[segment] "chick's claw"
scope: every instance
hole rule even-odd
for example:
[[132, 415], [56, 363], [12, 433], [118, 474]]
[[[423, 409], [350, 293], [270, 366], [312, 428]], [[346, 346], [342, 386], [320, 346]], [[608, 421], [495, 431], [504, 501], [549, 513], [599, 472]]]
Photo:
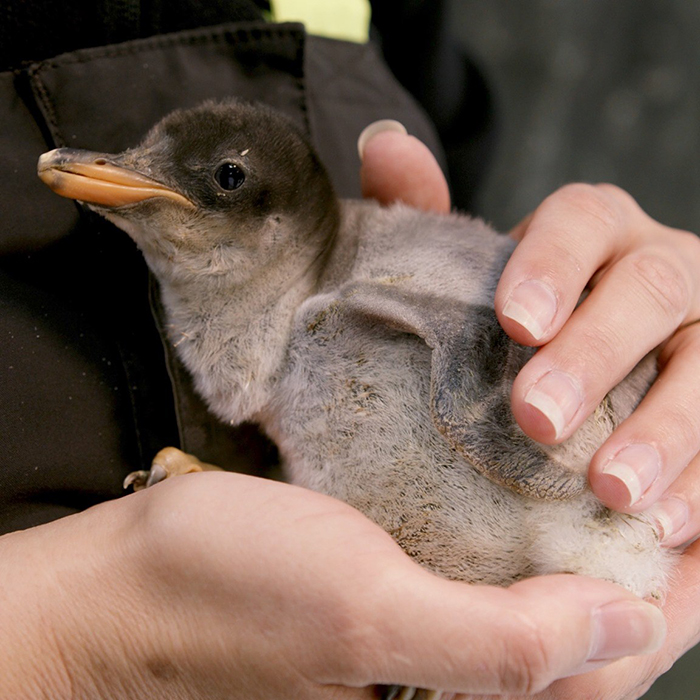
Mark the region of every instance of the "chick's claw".
[[415, 696], [416, 690], [415, 688], [396, 685], [390, 685], [386, 686], [380, 686], [380, 700], [412, 700]]
[[142, 490], [156, 484], [165, 479], [180, 475], [205, 471], [219, 470], [221, 468], [202, 462], [194, 456], [173, 447], [166, 447], [159, 451], [153, 460], [150, 470], [142, 470], [131, 472], [124, 481], [123, 485], [125, 489], [131, 487], [136, 491]]

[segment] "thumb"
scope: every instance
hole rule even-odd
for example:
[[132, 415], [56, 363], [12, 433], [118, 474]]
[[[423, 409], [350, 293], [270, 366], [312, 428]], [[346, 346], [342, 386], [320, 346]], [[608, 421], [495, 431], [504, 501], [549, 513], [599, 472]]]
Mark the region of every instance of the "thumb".
[[425, 210], [446, 213], [450, 211], [450, 197], [447, 182], [435, 158], [428, 148], [416, 138], [407, 134], [405, 128], [399, 123], [388, 119], [368, 125], [358, 139], [358, 149], [362, 160], [361, 175], [362, 192], [364, 197], [373, 198], [384, 204], [400, 202]]
[[580, 576], [560, 575], [528, 579], [506, 589], [484, 586], [471, 586], [426, 575], [418, 587], [416, 577], [405, 577], [406, 584], [393, 589], [382, 607], [376, 629], [389, 630], [383, 655], [382, 682], [461, 693], [487, 695], [533, 693], [544, 689], [557, 679], [588, 671], [625, 656], [649, 653], [659, 648], [665, 636], [666, 625], [661, 610], [613, 584]]

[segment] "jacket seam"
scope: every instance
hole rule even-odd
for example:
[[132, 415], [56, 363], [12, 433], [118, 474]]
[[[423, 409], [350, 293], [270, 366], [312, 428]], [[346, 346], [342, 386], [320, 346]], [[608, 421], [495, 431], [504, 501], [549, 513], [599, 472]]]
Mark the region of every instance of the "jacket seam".
[[298, 46], [300, 35], [304, 34], [303, 25], [295, 23], [268, 25], [257, 23], [234, 23], [236, 24], [217, 25], [216, 31], [211, 31], [210, 27], [205, 31], [192, 30], [134, 40], [107, 46], [79, 49], [73, 52], [42, 61], [31, 66], [30, 70], [35, 74], [69, 65], [90, 62], [98, 60], [138, 54], [181, 45], [196, 45], [205, 44], [213, 39], [224, 44], [256, 43], [264, 39], [295, 38]]

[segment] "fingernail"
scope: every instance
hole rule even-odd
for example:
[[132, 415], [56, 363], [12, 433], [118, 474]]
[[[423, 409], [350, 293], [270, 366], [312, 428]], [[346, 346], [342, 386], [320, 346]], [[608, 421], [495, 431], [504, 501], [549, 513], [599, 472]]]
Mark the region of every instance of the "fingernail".
[[663, 615], [659, 609], [653, 605], [642, 601], [616, 601], [602, 606], [593, 612], [593, 631], [588, 660], [593, 661], [615, 659], [631, 655], [647, 654], [658, 650], [663, 643], [666, 632], [666, 623]]
[[660, 457], [656, 449], [646, 444], [634, 444], [626, 447], [601, 468], [601, 474], [613, 481], [607, 485], [612, 490], [622, 491], [620, 500], [625, 502], [625, 506], [631, 506], [638, 502], [659, 476], [661, 469]]
[[678, 498], [671, 497], [658, 502], [645, 512], [656, 521], [658, 527], [660, 540], [663, 543], [667, 541], [674, 535], [682, 530], [689, 520], [689, 509], [687, 503]]
[[583, 395], [576, 379], [568, 373], [557, 370], [552, 370], [543, 376], [526, 394], [524, 401], [541, 412], [551, 424], [558, 440], [583, 404]]
[[525, 328], [535, 340], [541, 339], [547, 332], [554, 320], [557, 309], [557, 299], [552, 289], [547, 285], [537, 280], [528, 280], [517, 286], [503, 307], [502, 314]]
[[360, 160], [363, 160], [363, 156], [366, 145], [374, 136], [381, 132], [387, 131], [391, 131], [403, 134], [407, 134], [406, 126], [395, 120], [386, 119], [373, 122], [363, 129], [358, 139], [357, 146]]

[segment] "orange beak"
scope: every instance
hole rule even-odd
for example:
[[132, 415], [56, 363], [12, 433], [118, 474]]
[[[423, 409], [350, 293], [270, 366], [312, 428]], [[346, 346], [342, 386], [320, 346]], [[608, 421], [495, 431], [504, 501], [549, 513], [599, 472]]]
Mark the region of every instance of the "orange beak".
[[157, 197], [164, 197], [184, 205], [193, 206], [186, 197], [154, 180], [128, 168], [113, 164], [106, 155], [87, 151], [65, 148], [59, 148], [43, 154], [38, 160], [38, 177], [59, 195], [92, 204], [117, 207], [135, 203]]

